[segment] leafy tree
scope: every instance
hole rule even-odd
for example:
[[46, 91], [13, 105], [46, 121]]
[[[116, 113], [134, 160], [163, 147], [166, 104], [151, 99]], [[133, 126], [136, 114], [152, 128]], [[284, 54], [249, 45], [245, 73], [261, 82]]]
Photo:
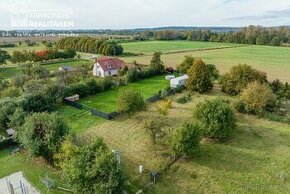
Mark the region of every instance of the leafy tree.
[[20, 103], [20, 104], [24, 111], [29, 112], [43, 112], [47, 111], [50, 112], [54, 110], [55, 106], [53, 99], [52, 99], [44, 93], [42, 92], [36, 92], [32, 93], [23, 95], [22, 99]]
[[9, 123], [9, 127], [13, 128], [14, 130], [19, 131], [21, 126], [23, 125], [25, 121], [25, 117], [27, 116], [27, 113], [22, 110], [24, 109], [17, 107], [19, 108], [16, 108], [13, 114], [8, 116], [10, 121]]
[[75, 190], [80, 193], [123, 193], [123, 189], [124, 177], [115, 155], [108, 149], [103, 140], [98, 138], [94, 143], [88, 146], [80, 147], [73, 145], [70, 141], [66, 141], [62, 144], [61, 151], [56, 157], [59, 162], [59, 166], [61, 167], [64, 178], [71, 187]]
[[201, 138], [201, 132], [200, 127], [196, 124], [189, 123], [185, 123], [180, 127], [179, 127], [173, 135], [172, 138], [171, 142], [171, 146], [175, 154], [180, 155], [180, 154], [191, 155], [195, 154], [199, 147], [200, 142]]
[[24, 88], [24, 86], [27, 80], [27, 77], [25, 75], [21, 74], [18, 74], [14, 76], [11, 81], [13, 85], [17, 88], [21, 88], [23, 92], [25, 91]]
[[5, 127], [3, 128], [8, 128], [10, 121], [10, 116], [14, 114], [15, 111], [18, 106], [18, 104], [16, 100], [11, 98], [7, 98], [0, 101], [0, 126]]
[[131, 89], [120, 90], [119, 95], [117, 101], [117, 105], [118, 111], [122, 112], [127, 113], [130, 115], [135, 112], [145, 110], [146, 106], [143, 98], [141, 94]]
[[5, 64], [7, 63], [5, 62], [11, 58], [11, 56], [7, 53], [9, 52], [0, 49], [0, 65]]
[[196, 60], [191, 68], [189, 69], [188, 74], [189, 78], [186, 83], [186, 86], [189, 90], [194, 91], [201, 93], [207, 92], [207, 91], [211, 90], [213, 86], [212, 81], [210, 78], [209, 72], [208, 72], [206, 64], [201, 60]]
[[266, 73], [261, 72], [245, 64], [241, 65], [233, 66], [228, 73], [223, 76], [221, 80], [222, 90], [227, 93], [234, 96], [234, 95], [238, 95], [242, 90], [246, 88], [248, 84], [254, 81], [258, 81], [261, 83], [266, 83], [267, 81], [267, 77]]
[[34, 156], [41, 156], [51, 162], [54, 154], [58, 152], [64, 139], [69, 132], [69, 127], [55, 114], [51, 114], [45, 112], [41, 113], [34, 113], [30, 116], [26, 117], [25, 122], [18, 133], [18, 139], [21, 145], [28, 150], [29, 153]]
[[196, 117], [200, 124], [202, 130], [205, 137], [223, 139], [221, 138], [226, 138], [230, 136], [232, 134], [236, 127], [236, 120], [235, 115], [229, 104], [221, 99], [214, 99], [216, 100], [207, 101], [199, 103], [196, 108], [194, 112], [194, 116]]
[[20, 51], [13, 51], [10, 61], [13, 63], [18, 63], [27, 61], [27, 56], [25, 56], [25, 54]]
[[156, 143], [157, 136], [162, 134], [162, 130], [160, 124], [155, 120], [151, 119], [147, 119], [144, 123], [143, 127], [145, 130], [147, 134], [149, 134], [150, 137], [153, 144], [157, 144]]
[[211, 64], [207, 64], [206, 66], [207, 66], [208, 73], [209, 75], [211, 80], [214, 81], [218, 79], [219, 77], [219, 72], [215, 65]]
[[281, 45], [281, 41], [279, 37], [275, 37], [271, 40], [270, 45], [273, 46], [280, 46]]
[[33, 66], [31, 70], [32, 72], [33, 77], [36, 79], [48, 79], [50, 75], [50, 71], [46, 68], [44, 66], [38, 65], [34, 65], [36, 66]]
[[150, 63], [150, 67], [154, 72], [156, 74], [160, 74], [164, 73], [165, 69], [164, 65], [161, 59], [161, 54], [163, 53], [159, 52], [155, 52], [154, 51], [153, 56]]
[[275, 95], [267, 84], [262, 84], [258, 82], [251, 82], [241, 94], [241, 100], [245, 103], [247, 112], [257, 114], [261, 114], [266, 110], [267, 106], [274, 107], [275, 105], [276, 96]]
[[185, 56], [185, 57], [183, 61], [177, 68], [178, 71], [183, 74], [187, 74], [189, 70], [193, 64], [195, 60], [195, 58], [191, 56]]

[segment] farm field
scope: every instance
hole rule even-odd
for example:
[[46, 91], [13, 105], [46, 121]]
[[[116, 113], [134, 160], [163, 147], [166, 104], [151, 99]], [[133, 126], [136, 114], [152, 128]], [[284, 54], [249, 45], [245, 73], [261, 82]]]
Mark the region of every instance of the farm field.
[[49, 192], [44, 184], [40, 182], [39, 177], [40, 176], [44, 177], [46, 173], [55, 181], [60, 181], [60, 176], [57, 171], [48, 166], [42, 159], [38, 159], [32, 158], [25, 153], [18, 153], [11, 155], [9, 154], [9, 150], [7, 149], [3, 149], [5, 150], [0, 150], [0, 164], [1, 168], [0, 173], [0, 177], [4, 177], [13, 173], [20, 171], [22, 171], [24, 175], [27, 179], [36, 189], [42, 193], [52, 193], [59, 194], [64, 193], [56, 190]]
[[222, 43], [208, 42], [188, 41], [145, 41], [141, 42], [137, 42], [125, 43], [120, 44], [123, 46], [125, 52], [139, 54], [151, 54], [156, 51], [161, 51], [164, 53], [172, 52], [176, 52], [192, 50], [208, 49], [219, 48], [225, 48], [237, 46], [241, 46], [241, 45], [230, 43]]
[[118, 95], [119, 91], [122, 90], [129, 88], [139, 92], [143, 95], [144, 99], [150, 98], [151, 97], [155, 94], [157, 94], [160, 90], [164, 89], [169, 86], [169, 81], [165, 79], [165, 76], [155, 76], [155, 77], [147, 79], [142, 80], [137, 82], [128, 84], [128, 85], [117, 88], [112, 89], [95, 95], [87, 98], [82, 99], [78, 102], [85, 105], [107, 113], [110, 113], [116, 111], [116, 102]]
[[[44, 65], [48, 70], [52, 71], [56, 71], [59, 67], [63, 65], [66, 66], [77, 67], [78, 65], [85, 64], [92, 64], [92, 62], [87, 60], [74, 60], [76, 61], [62, 62], [62, 61], [49, 64], [45, 65]], [[15, 65], [15, 66], [7, 66], [0, 67], [0, 78], [4, 79], [8, 79], [12, 77], [18, 73], [20, 72], [20, 67]]]
[[[201, 58], [207, 63], [215, 64], [222, 74], [228, 71], [231, 66], [245, 63], [267, 73], [270, 79], [274, 79], [278, 78], [283, 81], [287, 81], [290, 82], [290, 47], [282, 47], [260, 46], [252, 45], [250, 46], [238, 47], [234, 48], [218, 49], [198, 51], [192, 51], [176, 53], [166, 54], [162, 54], [162, 59], [165, 65], [168, 66], [175, 67], [180, 64], [183, 59], [185, 55], [191, 55], [198, 58]], [[151, 55], [143, 55], [145, 56], [123, 57], [122, 59], [127, 62], [131, 62], [135, 60], [139, 63], [145, 64], [149, 64], [152, 57]], [[220, 44], [219, 42], [214, 44]]]
[[[238, 129], [230, 139], [223, 142], [219, 142], [203, 141], [199, 152], [191, 158], [183, 158], [179, 160], [166, 172], [157, 179], [157, 183], [150, 189], [150, 193], [243, 193], [287, 193], [290, 188], [290, 180], [286, 178], [290, 173], [289, 167], [290, 165], [290, 144], [289, 140], [290, 136], [289, 125], [281, 123], [272, 122], [265, 119], [259, 119], [255, 117], [242, 115], [238, 114]], [[153, 117], [159, 118], [165, 124], [164, 128], [175, 129], [185, 120], [194, 120], [192, 117], [192, 112], [197, 103], [206, 99], [212, 99], [218, 97], [225, 97], [217, 86], [211, 93], [204, 95], [194, 95], [191, 102], [183, 105], [174, 102], [168, 116], [162, 118], [157, 112], [154, 104], [151, 104], [146, 112], [141, 112], [129, 118], [125, 116], [118, 117], [118, 118], [91, 128], [79, 135], [79, 141], [83, 143], [92, 141], [98, 136], [103, 138], [110, 148], [119, 150], [122, 154], [122, 158], [125, 170], [130, 178], [131, 181], [132, 193], [134, 193], [139, 189], [146, 186], [150, 180], [148, 174], [151, 170], [160, 171], [164, 165], [169, 162], [170, 150], [161, 144], [153, 145], [142, 127], [142, 124], [146, 118]], [[144, 165], [145, 171], [141, 176], [138, 172], [138, 165]], [[171, 97], [174, 100], [176, 96]], [[226, 97], [228, 100], [232, 97]]]

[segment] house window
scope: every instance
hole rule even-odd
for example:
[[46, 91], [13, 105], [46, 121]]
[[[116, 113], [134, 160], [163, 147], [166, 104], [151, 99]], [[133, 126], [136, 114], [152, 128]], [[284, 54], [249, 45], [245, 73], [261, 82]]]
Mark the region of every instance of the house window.
[[101, 76], [101, 71], [98, 71], [98, 74], [100, 78]]
[[111, 75], [111, 71], [108, 71], [108, 74]]

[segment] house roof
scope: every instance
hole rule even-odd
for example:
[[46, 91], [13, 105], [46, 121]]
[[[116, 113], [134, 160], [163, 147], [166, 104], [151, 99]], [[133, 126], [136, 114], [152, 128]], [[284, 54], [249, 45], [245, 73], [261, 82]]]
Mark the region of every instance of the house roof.
[[125, 63], [121, 60], [117, 58], [107, 57], [105, 58], [101, 58], [96, 61], [101, 67], [104, 71], [112, 70], [117, 69], [123, 68], [125, 67]]
[[184, 75], [176, 78], [171, 79], [171, 83], [178, 83], [180, 81], [185, 80], [189, 78], [187, 74]]

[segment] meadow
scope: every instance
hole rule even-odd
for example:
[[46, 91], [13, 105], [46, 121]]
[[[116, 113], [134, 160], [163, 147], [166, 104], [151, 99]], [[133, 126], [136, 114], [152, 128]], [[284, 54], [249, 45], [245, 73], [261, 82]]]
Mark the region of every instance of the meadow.
[[125, 86], [123, 86], [106, 91], [87, 98], [84, 98], [79, 101], [80, 103], [106, 113], [110, 113], [116, 111], [116, 101], [118, 97], [119, 91], [126, 89], [133, 89], [133, 90], [141, 93], [144, 98], [145, 99], [149, 98], [153, 96], [159, 92], [159, 91], [168, 87], [169, 85], [169, 81], [165, 79], [165, 76], [156, 76], [151, 78], [142, 80], [137, 82], [131, 83]]
[[[148, 135], [142, 127], [144, 121], [148, 118], [155, 118], [163, 123], [164, 130], [176, 129], [183, 121], [194, 120], [192, 113], [197, 103], [207, 99], [212, 99], [218, 96], [227, 99], [233, 99], [224, 95], [219, 88], [215, 87], [213, 91], [204, 95], [194, 95], [189, 103], [183, 105], [174, 102], [177, 96], [172, 96], [173, 103], [173, 107], [167, 116], [160, 116], [156, 110], [155, 104], [151, 104], [146, 112], [139, 113], [131, 117], [121, 116], [111, 121], [102, 123], [95, 127], [90, 128], [83, 133], [79, 134], [78, 139], [81, 143], [93, 141], [97, 136], [102, 137], [111, 149], [119, 150], [121, 153], [122, 163], [126, 172], [130, 178], [131, 193], [134, 193], [141, 188], [146, 188], [148, 193], [250, 193], [287, 193], [290, 188], [289, 171], [290, 161], [290, 146], [289, 137], [290, 139], [289, 125], [281, 123], [272, 122], [265, 119], [260, 119], [253, 116], [249, 116], [237, 114], [238, 120], [238, 128], [230, 139], [220, 142], [203, 140], [199, 151], [192, 158], [182, 158], [172, 165], [170, 169], [157, 178], [157, 184], [148, 187], [150, 180], [148, 173], [153, 170], [159, 172], [171, 161], [169, 157], [171, 153], [170, 149], [162, 143], [155, 145], [152, 144]], [[138, 166], [143, 165], [146, 171], [142, 174], [138, 174]]]
[[187, 41], [144, 41], [142, 42], [138, 42], [124, 43], [120, 44], [123, 46], [125, 53], [131, 53], [149, 55], [156, 51], [162, 51], [163, 53], [180, 52], [187, 51], [204, 49], [225, 48], [233, 47], [238, 46], [242, 46], [240, 45], [229, 43], [221, 43], [209, 42]]
[[[222, 74], [226, 73], [233, 65], [243, 64], [247, 64], [267, 73], [270, 79], [274, 79], [278, 78], [283, 81], [287, 81], [290, 82], [290, 47], [281, 47], [261, 46], [253, 45], [249, 46], [245, 45], [241, 47], [236, 47], [220, 49], [211, 49], [209, 50], [205, 49], [193, 51], [189, 51], [173, 53], [163, 54], [162, 59], [165, 65], [169, 67], [177, 67], [182, 61], [185, 55], [191, 55], [197, 58], [202, 58], [206, 63], [215, 64]], [[122, 59], [127, 62], [133, 62], [135, 59], [138, 63], [145, 64], [149, 64], [152, 57], [152, 55], [147, 55], [139, 56], [123, 57]], [[140, 41], [139, 46], [141, 47], [144, 43]], [[126, 43], [135, 45], [139, 43], [137, 43]], [[152, 46], [152, 50], [154, 50], [154, 46]], [[162, 51], [162, 47], [158, 50]], [[216, 44], [222, 44], [220, 43], [213, 43]], [[136, 48], [136, 54], [138, 51]], [[172, 43], [174, 46], [174, 41]]]

